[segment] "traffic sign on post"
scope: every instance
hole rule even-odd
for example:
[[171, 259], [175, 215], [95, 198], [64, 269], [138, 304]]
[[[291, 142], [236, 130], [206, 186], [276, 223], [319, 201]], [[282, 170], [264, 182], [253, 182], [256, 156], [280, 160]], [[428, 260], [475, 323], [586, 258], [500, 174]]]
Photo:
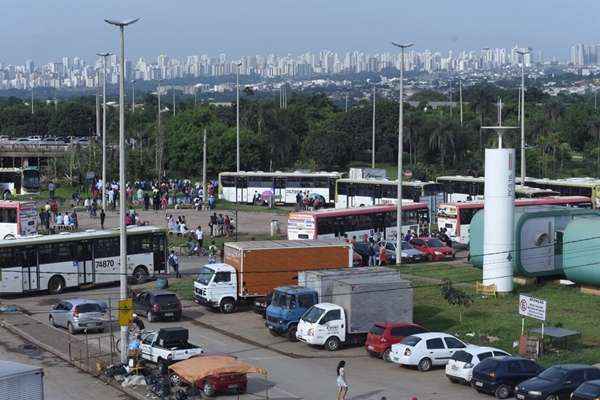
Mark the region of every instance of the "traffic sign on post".
[[133, 318], [133, 302], [131, 298], [123, 300], [119, 300], [118, 307], [119, 307], [118, 318], [120, 326], [126, 326], [130, 324]]
[[523, 316], [530, 317], [538, 320], [545, 321], [546, 319], [546, 312], [547, 302], [544, 300], [521, 294], [519, 297], [519, 314]]

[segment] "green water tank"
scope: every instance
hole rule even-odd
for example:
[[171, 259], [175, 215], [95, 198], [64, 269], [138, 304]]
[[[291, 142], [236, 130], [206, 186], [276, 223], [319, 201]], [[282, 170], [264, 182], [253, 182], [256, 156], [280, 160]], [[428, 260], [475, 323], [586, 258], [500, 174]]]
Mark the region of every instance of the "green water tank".
[[567, 226], [564, 232], [563, 247], [563, 267], [565, 275], [568, 279], [576, 283], [589, 285], [600, 286], [600, 217], [594, 216], [588, 218], [574, 220]]

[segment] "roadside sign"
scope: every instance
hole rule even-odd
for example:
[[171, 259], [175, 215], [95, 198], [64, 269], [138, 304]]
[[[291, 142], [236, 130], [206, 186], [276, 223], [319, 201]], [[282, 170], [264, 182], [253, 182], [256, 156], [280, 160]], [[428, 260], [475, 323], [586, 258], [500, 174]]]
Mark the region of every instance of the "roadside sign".
[[546, 317], [547, 302], [544, 300], [521, 294], [519, 297], [519, 314], [526, 317], [530, 317], [538, 320], [545, 321]]
[[119, 326], [126, 326], [130, 324], [133, 318], [133, 302], [131, 298], [123, 300], [119, 300], [118, 307], [119, 309], [118, 316]]

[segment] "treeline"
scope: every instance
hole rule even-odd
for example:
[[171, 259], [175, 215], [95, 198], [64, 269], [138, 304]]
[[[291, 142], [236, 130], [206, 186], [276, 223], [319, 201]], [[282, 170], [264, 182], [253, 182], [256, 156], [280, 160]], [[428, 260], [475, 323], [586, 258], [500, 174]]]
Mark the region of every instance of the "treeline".
[[[250, 91], [244, 91], [240, 102], [241, 169], [246, 170], [276, 170], [305, 169], [346, 171], [350, 166], [371, 165], [372, 105], [369, 98], [354, 104], [347, 112], [322, 94], [290, 94], [287, 109], [280, 109], [278, 97], [257, 99]], [[440, 93], [421, 93], [416, 96], [418, 106], [405, 105], [404, 134], [404, 164], [416, 178], [429, 179], [442, 174], [483, 174], [483, 149], [495, 145], [496, 139], [493, 133], [479, 128], [497, 123], [497, 100], [502, 99], [503, 125], [518, 126], [518, 89], [501, 89], [492, 85], [479, 85], [463, 89], [464, 108], [462, 125], [458, 106], [433, 109], [427, 100], [440, 100]], [[526, 94], [526, 126], [528, 175], [549, 177], [599, 175], [600, 161], [600, 118], [594, 106], [593, 97], [582, 95], [562, 95], [551, 97], [532, 87]], [[207, 130], [208, 166], [209, 176], [216, 176], [217, 172], [234, 170], [236, 165], [236, 106], [217, 106], [204, 103], [194, 106], [192, 99], [178, 103], [173, 116], [169, 97], [165, 97], [162, 115], [166, 172], [169, 177], [201, 177], [202, 159], [202, 133]], [[0, 104], [0, 134], [22, 134], [85, 135], [95, 132], [95, 98], [86, 97], [57, 104], [39, 104], [34, 115], [21, 100], [6, 100]], [[157, 96], [145, 95], [135, 112], [127, 111], [127, 136], [135, 140], [129, 150], [128, 175], [133, 178], [149, 178], [157, 176]], [[395, 164], [397, 160], [398, 132], [398, 101], [381, 99], [377, 101], [376, 130], [376, 160], [378, 164]], [[108, 118], [109, 172], [116, 177], [118, 155], [117, 142], [118, 110], [110, 107]], [[98, 170], [98, 148], [93, 147], [85, 154], [76, 155], [75, 170]], [[519, 149], [520, 131], [516, 130], [505, 142]]]

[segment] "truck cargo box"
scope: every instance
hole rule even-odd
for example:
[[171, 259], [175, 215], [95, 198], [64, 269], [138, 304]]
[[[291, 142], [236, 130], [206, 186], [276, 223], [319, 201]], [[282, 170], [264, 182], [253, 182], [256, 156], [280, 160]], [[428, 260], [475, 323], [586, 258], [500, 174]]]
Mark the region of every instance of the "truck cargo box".
[[44, 400], [44, 390], [43, 379], [44, 373], [41, 367], [34, 366], [8, 361], [0, 361], [0, 399]]
[[264, 296], [280, 286], [293, 285], [298, 284], [298, 275], [299, 271], [348, 268], [352, 267], [352, 256], [353, 252], [351, 244], [338, 240], [298, 240], [292, 241], [281, 240], [277, 241], [255, 241], [226, 243], [224, 249], [224, 263], [232, 266], [238, 272], [238, 292], [240, 297], [253, 297]]

